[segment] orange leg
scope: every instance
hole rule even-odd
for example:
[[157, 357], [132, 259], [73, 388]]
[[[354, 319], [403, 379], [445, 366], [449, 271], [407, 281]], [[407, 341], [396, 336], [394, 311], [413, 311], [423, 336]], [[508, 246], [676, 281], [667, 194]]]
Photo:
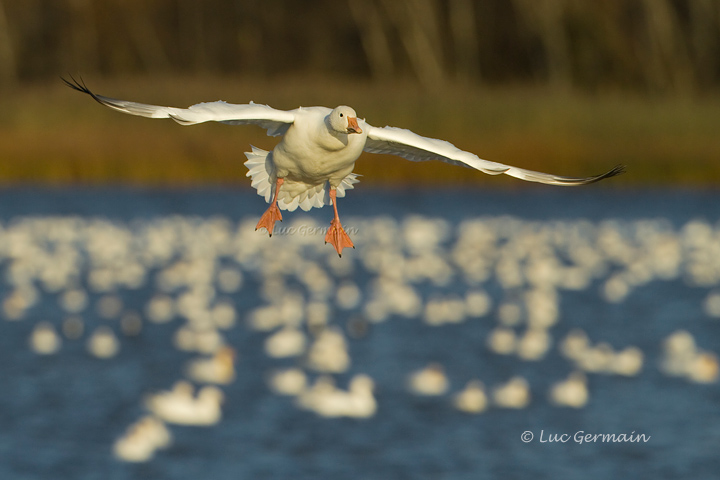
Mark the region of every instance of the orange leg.
[[273, 200], [271, 204], [259, 220], [255, 230], [262, 228], [266, 228], [271, 238], [272, 235], [275, 221], [282, 221], [282, 216], [280, 210], [277, 205], [277, 202], [280, 188], [284, 181], [284, 178], [277, 178], [275, 192]]
[[329, 194], [331, 199], [334, 210], [334, 218], [332, 221], [325, 238], [325, 244], [330, 243], [335, 248], [341, 258], [343, 248], [348, 248], [350, 247], [355, 248], [351, 240], [342, 227], [340, 222], [337, 208], [336, 189], [331, 187]]

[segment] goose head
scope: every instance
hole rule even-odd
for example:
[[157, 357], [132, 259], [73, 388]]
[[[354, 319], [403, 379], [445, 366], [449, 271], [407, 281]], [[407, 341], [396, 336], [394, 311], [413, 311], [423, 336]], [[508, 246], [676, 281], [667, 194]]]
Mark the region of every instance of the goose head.
[[351, 134], [355, 133], [359, 134], [363, 132], [359, 126], [356, 111], [350, 107], [346, 106], [338, 106], [326, 117], [326, 121], [331, 131], [338, 133]]

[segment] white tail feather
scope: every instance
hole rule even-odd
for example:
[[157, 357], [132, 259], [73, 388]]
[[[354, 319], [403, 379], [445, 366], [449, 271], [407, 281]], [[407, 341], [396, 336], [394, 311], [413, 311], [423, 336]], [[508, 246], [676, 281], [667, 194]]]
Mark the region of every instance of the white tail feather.
[[[251, 177], [251, 186], [257, 190], [258, 195], [264, 197], [266, 202], [270, 203], [273, 197], [275, 188], [275, 168], [272, 159], [272, 153], [252, 146], [252, 152], [244, 152], [248, 160], [244, 163], [249, 170], [246, 176]], [[282, 189], [278, 201], [278, 207], [282, 210], [295, 211], [299, 206], [302, 210], [307, 211], [314, 207], [319, 208], [325, 205], [331, 205], [328, 181], [318, 185], [307, 185], [307, 189], [294, 197], [290, 198], [289, 195], [282, 195]], [[354, 184], [359, 182], [357, 174], [351, 173], [345, 177], [336, 189], [336, 196], [340, 198], [345, 197], [345, 191], [354, 188]]]

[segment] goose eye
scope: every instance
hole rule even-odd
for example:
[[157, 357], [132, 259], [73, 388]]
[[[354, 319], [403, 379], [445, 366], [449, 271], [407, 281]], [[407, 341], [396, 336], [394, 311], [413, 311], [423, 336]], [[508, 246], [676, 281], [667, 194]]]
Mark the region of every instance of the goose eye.
[[340, 113], [339, 116], [342, 117], [343, 117], [343, 113]]

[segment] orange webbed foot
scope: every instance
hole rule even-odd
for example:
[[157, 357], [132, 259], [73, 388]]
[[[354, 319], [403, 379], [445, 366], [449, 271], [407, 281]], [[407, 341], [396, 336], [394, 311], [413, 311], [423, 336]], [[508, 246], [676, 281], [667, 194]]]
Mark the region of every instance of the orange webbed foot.
[[330, 243], [335, 249], [340, 257], [342, 256], [342, 250], [345, 248], [355, 248], [354, 245], [338, 220], [334, 219], [331, 223], [325, 238], [325, 244]]
[[272, 237], [275, 221], [282, 221], [282, 216], [279, 207], [274, 202], [265, 212], [260, 219], [256, 227], [256, 231], [261, 228], [265, 228], [268, 232], [270, 237]]

